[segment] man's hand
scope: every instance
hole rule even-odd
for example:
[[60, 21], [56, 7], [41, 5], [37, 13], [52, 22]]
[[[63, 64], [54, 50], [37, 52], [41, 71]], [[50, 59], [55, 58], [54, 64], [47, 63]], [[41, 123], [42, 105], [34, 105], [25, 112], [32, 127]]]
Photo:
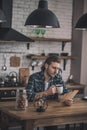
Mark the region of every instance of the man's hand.
[[53, 84], [47, 91], [47, 94], [50, 95], [54, 95], [56, 92], [56, 88]]
[[56, 88], [53, 84], [48, 90], [41, 92], [37, 93], [35, 97], [35, 99], [39, 99], [45, 96], [52, 95], [56, 93]]
[[36, 100], [41, 98], [45, 96], [47, 96], [47, 91], [42, 91], [44, 92], [40, 92], [36, 94], [35, 98]]
[[67, 99], [69, 100], [65, 100], [64, 103], [65, 105], [70, 106], [73, 104], [73, 99]]

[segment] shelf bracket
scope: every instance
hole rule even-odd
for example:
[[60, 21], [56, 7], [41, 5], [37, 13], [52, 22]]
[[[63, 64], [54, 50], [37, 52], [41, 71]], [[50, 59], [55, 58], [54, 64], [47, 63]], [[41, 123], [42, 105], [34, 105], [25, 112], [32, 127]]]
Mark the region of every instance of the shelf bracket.
[[66, 42], [62, 41], [62, 51], [64, 51], [64, 49]]
[[30, 48], [30, 43], [27, 43], [27, 50], [31, 49]]
[[67, 69], [66, 68], [66, 65], [67, 61], [65, 58], [63, 61], [63, 70]]

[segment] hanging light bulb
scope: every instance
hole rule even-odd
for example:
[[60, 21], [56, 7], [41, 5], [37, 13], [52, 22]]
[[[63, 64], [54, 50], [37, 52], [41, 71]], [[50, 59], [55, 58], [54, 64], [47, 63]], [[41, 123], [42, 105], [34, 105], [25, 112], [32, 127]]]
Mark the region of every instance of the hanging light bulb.
[[6, 22], [6, 19], [4, 14], [2, 10], [0, 8], [0, 23], [2, 23]]
[[52, 11], [48, 9], [48, 1], [46, 0], [40, 0], [38, 5], [38, 9], [34, 10], [28, 17], [25, 23], [25, 25], [30, 25], [34, 27], [48, 27], [59, 28], [60, 27], [59, 22], [56, 16]]
[[75, 28], [81, 30], [87, 30], [87, 13], [86, 13], [82, 15], [78, 20], [76, 24]]

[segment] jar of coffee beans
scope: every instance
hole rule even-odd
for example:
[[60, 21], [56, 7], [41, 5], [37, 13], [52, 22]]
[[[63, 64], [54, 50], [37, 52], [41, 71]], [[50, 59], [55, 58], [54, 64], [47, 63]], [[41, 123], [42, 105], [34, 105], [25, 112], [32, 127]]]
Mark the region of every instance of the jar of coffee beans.
[[27, 99], [26, 90], [24, 89], [17, 89], [16, 96], [16, 109], [23, 110], [25, 110], [27, 108], [28, 104]]

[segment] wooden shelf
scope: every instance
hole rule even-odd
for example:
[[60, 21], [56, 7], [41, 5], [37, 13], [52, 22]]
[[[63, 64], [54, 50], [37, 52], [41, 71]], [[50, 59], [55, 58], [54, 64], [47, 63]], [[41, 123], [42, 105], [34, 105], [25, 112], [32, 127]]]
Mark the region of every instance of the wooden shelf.
[[3, 90], [16, 90], [20, 88], [20, 89], [24, 89], [24, 87], [2, 87], [1, 86], [0, 91]]
[[40, 37], [31, 37], [31, 39], [33, 39], [35, 41], [49, 41], [53, 42], [51, 41], [56, 42], [61, 42], [62, 46], [62, 52], [64, 50], [65, 44], [71, 42], [71, 39], [63, 38], [52, 38]]
[[61, 42], [71, 42], [71, 39], [61, 38], [51, 38], [39, 37], [32, 37], [30, 38], [36, 41], [48, 41]]
[[[34, 60], [43, 60], [47, 58], [48, 56], [34, 55], [36, 56], [31, 56], [31, 59]], [[65, 60], [72, 59], [76, 59], [74, 57], [70, 56], [58, 56], [60, 60], [64, 60], [65, 58]], [[29, 55], [26, 56], [29, 57]]]
[[[61, 42], [62, 46], [62, 51], [64, 51], [65, 44], [68, 42], [71, 42], [71, 39], [63, 38], [52, 38], [38, 37], [31, 37], [31, 39], [33, 39], [35, 41], [49, 41], [53, 42], [51, 41], [56, 42]], [[43, 60], [47, 58], [47, 56], [35, 55], [29, 56], [31, 55], [27, 55], [27, 58], [29, 58], [33, 60]], [[58, 56], [60, 60], [64, 60], [64, 66], [63, 68], [65, 71], [66, 61], [70, 59], [74, 59], [74, 57], [70, 56]]]
[[[67, 60], [71, 60], [76, 59], [74, 57], [70, 56], [58, 56], [60, 60], [63, 60], [63, 69], [64, 71], [66, 66]], [[27, 59], [28, 58], [32, 60], [45, 60], [48, 56], [35, 55], [33, 56], [27, 55]]]

